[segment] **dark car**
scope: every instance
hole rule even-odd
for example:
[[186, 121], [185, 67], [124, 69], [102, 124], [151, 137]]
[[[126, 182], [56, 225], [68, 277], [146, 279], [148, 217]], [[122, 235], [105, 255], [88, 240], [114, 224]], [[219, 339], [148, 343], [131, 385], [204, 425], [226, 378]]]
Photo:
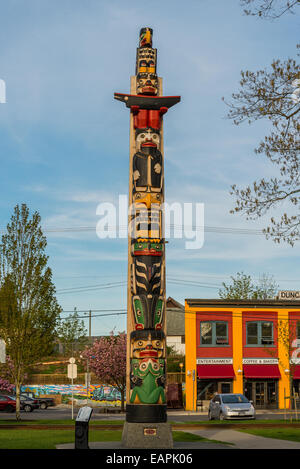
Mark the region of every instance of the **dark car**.
[[29, 397], [37, 401], [39, 405], [40, 409], [46, 409], [50, 406], [55, 406], [55, 400], [52, 398], [38, 397], [37, 398], [33, 392], [22, 392], [22, 395]]
[[16, 409], [16, 404], [15, 400], [8, 396], [4, 395], [0, 395], [0, 409], [1, 411], [10, 412], [14, 412]]
[[[30, 398], [21, 394], [20, 397], [20, 409], [25, 411], [26, 412], [31, 412], [34, 410], [39, 408], [39, 405], [37, 400]], [[8, 397], [14, 401], [15, 401], [16, 404], [16, 396], [6, 396]]]

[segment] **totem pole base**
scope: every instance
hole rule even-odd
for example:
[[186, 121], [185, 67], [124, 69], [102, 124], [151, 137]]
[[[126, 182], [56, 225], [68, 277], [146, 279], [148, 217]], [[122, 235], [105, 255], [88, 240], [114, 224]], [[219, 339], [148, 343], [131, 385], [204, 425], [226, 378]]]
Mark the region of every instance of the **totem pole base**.
[[173, 448], [173, 441], [171, 425], [168, 423], [137, 423], [125, 422], [123, 429], [122, 440], [122, 447], [126, 448], [145, 449], [169, 449]]

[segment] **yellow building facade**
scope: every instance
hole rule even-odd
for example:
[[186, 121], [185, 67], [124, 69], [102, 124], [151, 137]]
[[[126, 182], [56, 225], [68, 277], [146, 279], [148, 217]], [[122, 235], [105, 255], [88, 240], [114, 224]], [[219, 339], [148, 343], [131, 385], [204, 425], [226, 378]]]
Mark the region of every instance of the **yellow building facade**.
[[289, 398], [293, 392], [297, 396], [300, 390], [300, 362], [297, 345], [300, 344], [300, 301], [256, 300], [219, 300], [187, 299], [185, 303], [186, 385], [186, 410], [196, 410], [198, 404], [209, 400], [215, 392], [229, 392], [245, 394], [257, 408], [289, 408], [291, 402]]

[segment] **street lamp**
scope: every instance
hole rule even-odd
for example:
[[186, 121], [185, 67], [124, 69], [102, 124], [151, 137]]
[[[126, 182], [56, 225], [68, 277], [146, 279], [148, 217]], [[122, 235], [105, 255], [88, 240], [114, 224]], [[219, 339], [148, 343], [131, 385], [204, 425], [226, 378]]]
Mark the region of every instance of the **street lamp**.
[[182, 363], [183, 362], [179, 363], [179, 365], [181, 373], [181, 385], [183, 382], [183, 368], [184, 364]]

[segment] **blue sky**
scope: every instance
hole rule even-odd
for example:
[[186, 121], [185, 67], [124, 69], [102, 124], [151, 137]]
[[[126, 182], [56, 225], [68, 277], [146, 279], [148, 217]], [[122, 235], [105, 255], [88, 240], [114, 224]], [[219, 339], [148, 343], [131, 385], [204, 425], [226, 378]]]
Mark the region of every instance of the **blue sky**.
[[[153, 45], [158, 49], [158, 74], [163, 77], [164, 95], [181, 95], [182, 101], [169, 111], [164, 121], [165, 167], [165, 194], [167, 203], [179, 202], [205, 203], [205, 227], [261, 229], [267, 220], [251, 222], [229, 212], [235, 203], [229, 194], [231, 184], [245, 185], [260, 177], [271, 175], [275, 171], [262, 155], [254, 155], [254, 149], [267, 131], [267, 124], [262, 121], [237, 127], [225, 118], [227, 109], [222, 100], [238, 90], [241, 69], [258, 70], [266, 67], [276, 58], [295, 57], [299, 26], [299, 15], [287, 15], [274, 23], [244, 16], [238, 0], [190, 0], [184, 3], [178, 0], [152, 1], [149, 5], [135, 0], [12, 0], [1, 4], [0, 57], [0, 78], [6, 82], [6, 104], [0, 104], [0, 151], [2, 166], [0, 176], [2, 195], [0, 202], [0, 227], [4, 231], [16, 203], [27, 203], [31, 210], [40, 212], [48, 244], [47, 250], [59, 301], [64, 310], [101, 310], [126, 310], [127, 239], [98, 239], [95, 229], [99, 218], [96, 214], [98, 204], [104, 202], [117, 203], [119, 195], [128, 193], [129, 114], [127, 109], [113, 98], [113, 92], [129, 92], [130, 78], [135, 72], [135, 58], [139, 29], [147, 25], [154, 29]], [[276, 245], [257, 234], [229, 234], [207, 230], [203, 247], [198, 250], [185, 250], [185, 240], [169, 240], [166, 253], [167, 295], [181, 302], [186, 298], [217, 298], [221, 283], [242, 270], [256, 279], [263, 273], [274, 276], [281, 289], [300, 289], [299, 246]], [[114, 328], [116, 332], [126, 328], [125, 315], [94, 317], [92, 324], [92, 335], [105, 334]]]

